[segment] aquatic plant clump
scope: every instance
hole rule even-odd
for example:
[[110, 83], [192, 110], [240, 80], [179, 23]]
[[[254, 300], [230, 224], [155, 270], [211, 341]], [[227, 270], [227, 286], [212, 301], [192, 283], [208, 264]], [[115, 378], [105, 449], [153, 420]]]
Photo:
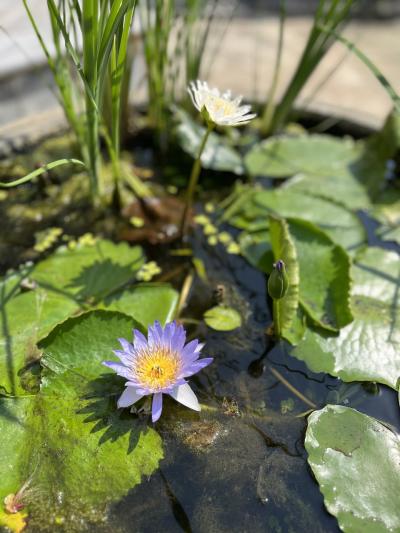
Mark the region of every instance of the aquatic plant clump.
[[200, 411], [200, 406], [194, 393], [185, 378], [189, 377], [198, 372], [212, 362], [213, 358], [204, 358], [199, 360], [200, 352], [204, 345], [194, 340], [185, 345], [186, 333], [183, 327], [175, 322], [168, 323], [164, 328], [156, 320], [153, 326], [149, 326], [147, 339], [141, 332], [135, 329], [133, 330], [134, 338], [133, 344], [122, 338], [119, 341], [123, 349], [114, 352], [121, 362], [107, 361], [102, 364], [113, 369], [118, 375], [127, 379], [125, 390], [118, 400], [118, 407], [129, 407], [145, 396], [153, 395], [152, 406], [152, 421], [156, 422], [160, 417], [162, 412], [162, 394], [168, 394], [182, 404], [196, 411]]

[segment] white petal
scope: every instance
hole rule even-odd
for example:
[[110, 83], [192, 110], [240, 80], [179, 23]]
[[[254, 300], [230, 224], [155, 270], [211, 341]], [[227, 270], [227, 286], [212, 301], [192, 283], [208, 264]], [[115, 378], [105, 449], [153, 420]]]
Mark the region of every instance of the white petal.
[[118, 400], [117, 404], [119, 408], [127, 407], [134, 404], [135, 403], [144, 396], [138, 394], [134, 388], [132, 387], [127, 387]]
[[177, 401], [183, 405], [197, 411], [201, 410], [199, 403], [196, 396], [188, 384], [184, 384], [177, 387], [169, 394]]

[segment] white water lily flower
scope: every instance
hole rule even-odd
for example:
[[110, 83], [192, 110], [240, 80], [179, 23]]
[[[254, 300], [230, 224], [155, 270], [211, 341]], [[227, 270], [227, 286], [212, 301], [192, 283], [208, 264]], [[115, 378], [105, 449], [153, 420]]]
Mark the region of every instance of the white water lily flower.
[[251, 105], [246, 105], [240, 106], [242, 97], [233, 98], [230, 90], [222, 94], [217, 88], [210, 89], [206, 82], [198, 80], [189, 84], [188, 90], [194, 105], [201, 113], [204, 113], [207, 121], [220, 126], [239, 126], [247, 124], [251, 120], [256, 117], [256, 114], [250, 113], [251, 109]]

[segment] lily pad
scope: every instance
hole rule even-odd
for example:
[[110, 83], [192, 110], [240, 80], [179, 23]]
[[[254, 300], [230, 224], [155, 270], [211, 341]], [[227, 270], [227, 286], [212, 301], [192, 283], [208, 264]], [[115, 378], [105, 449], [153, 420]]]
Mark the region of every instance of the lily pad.
[[146, 326], [154, 322], [155, 318], [164, 324], [173, 320], [179, 298], [179, 294], [169, 284], [163, 284], [153, 283], [146, 285], [138, 285], [115, 294], [110, 298], [106, 298], [104, 304], [96, 307], [103, 307], [108, 310], [112, 310], [119, 311], [128, 315], [132, 316], [142, 324]]
[[340, 528], [347, 533], [376, 533], [400, 530], [399, 498], [400, 488], [400, 444], [399, 437], [378, 421], [353, 409], [341, 406], [328, 405], [324, 409], [316, 411], [309, 416], [305, 444], [309, 456], [308, 461], [319, 484], [328, 511], [337, 518]]
[[204, 316], [204, 320], [207, 325], [211, 328], [218, 331], [230, 331], [236, 329], [240, 327], [242, 323], [242, 319], [240, 313], [234, 308], [223, 305], [218, 305], [205, 312]]
[[[201, 158], [201, 163], [203, 168], [219, 171], [225, 171], [234, 173], [241, 176], [244, 172], [241, 155], [230, 146], [222, 136], [216, 133], [212, 132], [209, 136]], [[178, 109], [175, 114], [178, 124], [176, 131], [178, 141], [183, 150], [193, 158], [197, 158], [200, 146], [206, 132], [206, 128], [196, 123], [184, 110]]]
[[107, 503], [118, 500], [137, 484], [156, 469], [163, 456], [161, 438], [153, 429], [148, 428], [128, 413], [117, 409], [116, 400], [123, 387], [123, 380], [101, 364], [118, 345], [117, 337], [131, 338], [132, 326], [139, 326], [132, 318], [116, 312], [94, 311], [68, 320], [56, 328], [40, 345], [45, 354], [42, 360], [44, 366], [41, 393], [29, 399], [0, 399], [1, 455], [0, 474], [0, 500], [8, 494], [17, 492], [28, 478], [35, 498], [26, 499], [30, 523], [42, 531], [52, 531], [56, 522], [69, 531], [77, 531], [104, 520]]
[[44, 288], [68, 295], [78, 301], [87, 301], [91, 302], [99, 300], [113, 292], [123, 288], [128, 283], [135, 279], [135, 274], [144, 263], [143, 251], [139, 246], [131, 247], [126, 243], [116, 244], [110, 241], [98, 239], [92, 245], [78, 244], [72, 249], [62, 246], [46, 259], [37, 264], [31, 274], [31, 278]]
[[250, 174], [256, 176], [268, 176], [274, 178], [284, 178], [300, 174], [301, 178], [296, 183], [296, 188], [316, 196], [320, 196], [343, 204], [352, 209], [368, 208], [370, 204], [369, 188], [371, 184], [383, 181], [385, 172], [385, 160], [378, 151], [371, 154], [371, 148], [363, 141], [356, 142], [351, 139], [341, 139], [328, 135], [312, 135], [292, 136], [284, 135], [266, 140], [253, 147], [245, 157], [245, 165]]
[[256, 191], [246, 197], [244, 202], [231, 215], [228, 220], [232, 224], [247, 231], [269, 227], [266, 220], [269, 213], [285, 218], [291, 217], [306, 220], [315, 224], [331, 237], [333, 241], [346, 249], [356, 248], [366, 242], [366, 232], [359, 218], [347, 208], [322, 198], [311, 196], [301, 191], [296, 191], [289, 188], [279, 188], [281, 189]]
[[21, 379], [21, 371], [25, 366], [34, 361], [41, 355], [35, 344], [39, 339], [46, 335], [60, 322], [79, 310], [79, 305], [72, 299], [60, 294], [38, 288], [31, 291], [19, 294], [9, 300], [5, 299], [0, 301], [0, 392], [13, 395], [25, 393]]
[[350, 260], [344, 249], [335, 243], [322, 231], [315, 225], [300, 219], [289, 219], [289, 228], [296, 247], [300, 271], [299, 300], [303, 309], [313, 324], [328, 330], [336, 331], [352, 322], [353, 318], [350, 306]]
[[[353, 318], [350, 306], [350, 260], [344, 249], [332, 241], [329, 236], [312, 223], [299, 219], [292, 218], [288, 220], [290, 234], [296, 249], [299, 266], [299, 303], [311, 323], [329, 331], [337, 331], [351, 322]], [[265, 272], [271, 272], [267, 265], [271, 246], [268, 228], [253, 233], [245, 232], [240, 236], [240, 241], [242, 253], [251, 264]]]
[[399, 296], [400, 262], [398, 254], [373, 247], [358, 254], [353, 270], [354, 286], [352, 292], [352, 309], [355, 320], [340, 331], [339, 335], [333, 336], [316, 329], [307, 330], [304, 340], [294, 349], [293, 355], [306, 362], [310, 369], [316, 372], [326, 372], [339, 377], [345, 381], [372, 381], [386, 384], [395, 389], [400, 372], [400, 359]]

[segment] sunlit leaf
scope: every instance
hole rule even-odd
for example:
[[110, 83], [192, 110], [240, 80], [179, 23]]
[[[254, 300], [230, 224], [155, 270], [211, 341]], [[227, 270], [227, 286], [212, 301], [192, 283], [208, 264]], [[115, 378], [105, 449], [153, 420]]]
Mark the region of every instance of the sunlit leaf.
[[240, 327], [242, 323], [242, 319], [240, 313], [234, 308], [223, 305], [218, 305], [205, 312], [204, 316], [204, 320], [207, 325], [211, 328], [218, 331], [230, 331], [236, 329]]
[[305, 446], [309, 456], [308, 461], [319, 484], [328, 511], [337, 518], [340, 528], [347, 533], [371, 532], [376, 533], [400, 530], [399, 500], [400, 486], [400, 444], [399, 437], [375, 419], [347, 407], [328, 405], [322, 410], [313, 412], [309, 418], [305, 442]]
[[310, 369], [316, 372], [326, 372], [339, 377], [345, 381], [377, 381], [395, 388], [400, 372], [400, 315], [399, 311], [400, 297], [399, 287], [400, 273], [400, 262], [398, 254], [377, 248], [369, 248], [357, 256], [353, 272], [354, 284], [351, 301], [354, 321], [340, 331], [339, 335], [331, 335], [320, 330], [307, 330], [304, 340], [295, 348], [293, 355], [306, 362]]

